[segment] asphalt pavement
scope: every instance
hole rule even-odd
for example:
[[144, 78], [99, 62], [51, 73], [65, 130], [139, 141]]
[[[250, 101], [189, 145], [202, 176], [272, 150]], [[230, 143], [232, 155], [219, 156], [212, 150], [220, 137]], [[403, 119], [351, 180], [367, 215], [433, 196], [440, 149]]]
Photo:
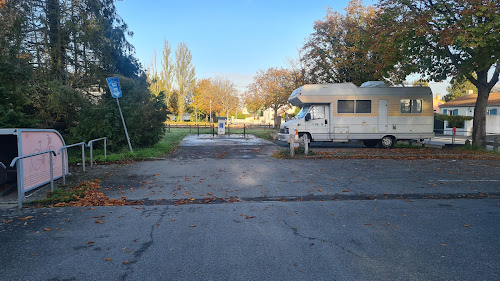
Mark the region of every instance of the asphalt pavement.
[[0, 280], [500, 280], [500, 162], [492, 160], [470, 160], [433, 159], [425, 160], [368, 159], [278, 159], [271, 156], [278, 149], [274, 144], [256, 139], [226, 138], [224, 141], [198, 140], [206, 145], [200, 146], [187, 139], [174, 154], [160, 160], [139, 162], [107, 169], [108, 173], [100, 184], [108, 197], [142, 201], [141, 205], [127, 206], [5, 209], [0, 211]]

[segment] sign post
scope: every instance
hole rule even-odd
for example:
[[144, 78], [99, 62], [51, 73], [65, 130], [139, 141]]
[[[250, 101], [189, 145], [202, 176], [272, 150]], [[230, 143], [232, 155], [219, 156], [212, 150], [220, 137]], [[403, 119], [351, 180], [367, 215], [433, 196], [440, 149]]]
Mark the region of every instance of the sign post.
[[116, 99], [119, 110], [119, 111], [123, 125], [128, 143], [129, 148], [132, 153], [133, 153], [133, 151], [127, 129], [122, 112], [119, 102], [119, 98], [122, 97], [122, 94], [120, 86], [118, 77], [110, 77], [106, 79], [111, 92], [112, 96]]

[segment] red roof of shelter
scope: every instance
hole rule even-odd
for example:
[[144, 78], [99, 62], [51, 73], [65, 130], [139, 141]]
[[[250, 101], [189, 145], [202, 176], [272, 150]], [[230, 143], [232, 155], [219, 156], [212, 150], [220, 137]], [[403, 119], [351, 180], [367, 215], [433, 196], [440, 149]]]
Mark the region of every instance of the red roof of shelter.
[[[478, 94], [470, 94], [472, 95], [467, 95], [460, 97], [441, 105], [438, 106], [440, 107], [471, 107], [475, 106]], [[500, 92], [495, 92], [497, 93], [490, 93], [488, 101], [488, 106], [500, 106]]]

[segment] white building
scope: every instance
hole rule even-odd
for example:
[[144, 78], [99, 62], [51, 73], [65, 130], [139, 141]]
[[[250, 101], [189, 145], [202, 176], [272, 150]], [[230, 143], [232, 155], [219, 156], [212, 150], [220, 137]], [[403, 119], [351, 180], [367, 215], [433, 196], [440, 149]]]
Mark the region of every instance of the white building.
[[[441, 114], [450, 115], [474, 116], [474, 109], [478, 94], [470, 94], [455, 99], [439, 106], [440, 112]], [[486, 110], [486, 134], [500, 134], [500, 92], [495, 93], [490, 93]], [[469, 136], [472, 134], [473, 120], [465, 121], [464, 128], [457, 128], [457, 135], [462, 135]], [[447, 128], [445, 123], [445, 134], [451, 134], [451, 128]]]

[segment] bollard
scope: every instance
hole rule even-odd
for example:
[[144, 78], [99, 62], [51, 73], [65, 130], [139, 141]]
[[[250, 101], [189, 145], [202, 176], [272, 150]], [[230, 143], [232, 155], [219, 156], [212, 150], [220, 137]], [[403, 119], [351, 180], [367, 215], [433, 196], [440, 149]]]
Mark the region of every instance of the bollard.
[[246, 124], [244, 124], [244, 138], [246, 138]]
[[309, 146], [308, 135], [306, 134], [303, 135], [304, 147], [304, 153], [307, 157], [309, 150]]
[[495, 137], [494, 140], [493, 146], [493, 150], [494, 152], [498, 152], [499, 142], [498, 137]]
[[294, 142], [295, 144], [295, 140], [296, 139], [292, 138], [290, 140], [290, 156], [295, 156], [295, 147]]
[[199, 136], [200, 132], [199, 134], [200, 130], [198, 123], [197, 126], [197, 134], [199, 138]]

